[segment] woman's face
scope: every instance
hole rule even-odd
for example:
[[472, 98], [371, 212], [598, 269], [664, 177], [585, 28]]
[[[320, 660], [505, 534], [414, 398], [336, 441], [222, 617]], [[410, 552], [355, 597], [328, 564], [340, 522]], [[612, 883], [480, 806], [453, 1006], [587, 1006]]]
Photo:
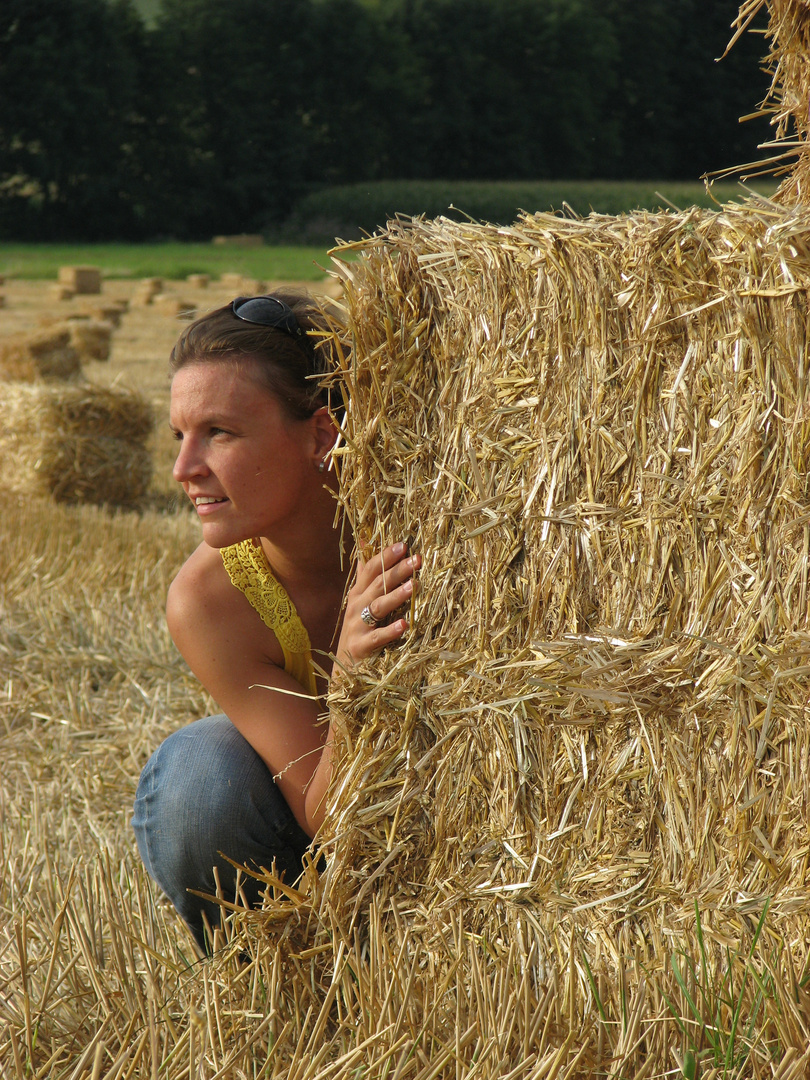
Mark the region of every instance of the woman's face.
[[250, 359], [210, 361], [183, 366], [174, 376], [171, 388], [170, 425], [180, 445], [173, 473], [196, 508], [203, 530], [203, 538], [210, 546], [218, 548], [260, 535], [279, 542], [308, 519], [308, 501], [317, 472], [316, 448], [310, 422], [291, 418], [271, 391], [262, 383], [257, 361]]

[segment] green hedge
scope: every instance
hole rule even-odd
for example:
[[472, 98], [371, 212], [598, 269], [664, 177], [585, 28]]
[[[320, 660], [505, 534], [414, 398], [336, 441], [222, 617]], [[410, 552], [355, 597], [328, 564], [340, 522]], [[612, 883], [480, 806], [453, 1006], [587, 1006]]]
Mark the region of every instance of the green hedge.
[[[521, 211], [564, 213], [567, 206], [577, 215], [586, 216], [592, 211], [605, 214], [622, 214], [638, 209], [654, 211], [675, 207], [682, 210], [694, 204], [712, 209], [719, 203], [746, 198], [747, 191], [735, 182], [716, 183], [709, 194], [702, 182], [656, 181], [540, 181], [536, 182], [416, 181], [381, 181], [330, 187], [312, 192], [297, 201], [291, 216], [280, 229], [268, 230], [273, 239], [296, 243], [329, 243], [336, 238], [349, 241], [375, 231], [396, 215], [463, 218], [504, 225], [512, 223]], [[771, 194], [776, 185], [770, 181], [756, 184], [756, 191]]]

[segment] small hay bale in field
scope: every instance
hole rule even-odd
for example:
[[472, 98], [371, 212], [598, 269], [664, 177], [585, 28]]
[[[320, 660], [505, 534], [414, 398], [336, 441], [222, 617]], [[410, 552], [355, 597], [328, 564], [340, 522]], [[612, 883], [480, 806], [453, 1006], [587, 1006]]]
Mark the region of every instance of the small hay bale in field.
[[228, 271], [219, 275], [219, 283], [222, 287], [240, 289], [242, 286], [243, 277], [241, 273], [233, 273]]
[[243, 288], [246, 294], [251, 295], [263, 295], [267, 293], [268, 287], [267, 282], [261, 279], [247, 277], [243, 279]]
[[0, 379], [13, 379], [31, 381], [41, 378], [50, 379], [70, 379], [80, 372], [80, 356], [71, 342], [71, 333], [67, 324], [61, 323], [53, 326], [47, 326], [32, 332], [12, 335], [0, 340]]
[[152, 304], [156, 296], [160, 294], [163, 288], [163, 282], [161, 278], [155, 277], [141, 279], [131, 298], [131, 303], [135, 306], [147, 306]]
[[124, 309], [119, 303], [89, 308], [84, 310], [83, 314], [94, 321], [110, 324], [114, 329], [119, 327]]
[[234, 246], [248, 248], [264, 247], [264, 237], [260, 234], [235, 234], [233, 235], [218, 235], [213, 238], [212, 243], [216, 246]]
[[87, 502], [127, 506], [136, 504], [148, 490], [152, 469], [151, 456], [144, 443], [154, 424], [151, 406], [138, 395], [89, 385], [58, 386], [42, 384], [7, 383], [0, 385], [0, 401], [4, 422], [0, 434], [0, 486], [24, 494], [52, 497], [61, 502]]
[[196, 311], [196, 304], [170, 294], [158, 294], [153, 299], [154, 305], [166, 316], [178, 318], [193, 318]]
[[220, 283], [224, 288], [231, 289], [237, 292], [241, 290], [244, 279], [243, 274], [232, 272], [225, 272], [220, 275]]
[[79, 354], [80, 359], [87, 359], [99, 361], [105, 361], [109, 359], [113, 329], [112, 323], [107, 322], [84, 320], [70, 321], [70, 341]]
[[234, 294], [251, 295], [260, 295], [265, 293], [267, 286], [265, 282], [258, 279], [251, 278], [238, 273], [223, 273], [220, 278], [220, 284], [225, 288], [232, 290]]
[[187, 276], [186, 281], [193, 288], [208, 288], [210, 281], [210, 274], [196, 273]]
[[58, 282], [70, 288], [74, 294], [97, 294], [101, 292], [101, 273], [99, 268], [90, 266], [63, 266], [58, 269]]
[[59, 302], [70, 301], [74, 296], [74, 290], [67, 285], [58, 283], [51, 286], [49, 292], [53, 299]]

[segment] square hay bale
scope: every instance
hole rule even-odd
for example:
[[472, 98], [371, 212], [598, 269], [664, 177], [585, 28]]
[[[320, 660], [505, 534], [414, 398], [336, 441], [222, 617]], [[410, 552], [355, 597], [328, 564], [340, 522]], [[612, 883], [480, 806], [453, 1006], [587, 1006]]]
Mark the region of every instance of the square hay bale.
[[[352, 970], [340, 993], [362, 986], [344, 1015], [358, 1017], [370, 1001], [386, 1004], [363, 1067], [382, 1073], [397, 1050], [402, 1017], [441, 1077], [455, 1077], [465, 1031], [497, 1047], [497, 1062], [527, 1062], [527, 1075], [666, 1075], [682, 1048], [684, 1001], [673, 962], [717, 988], [728, 971], [753, 973], [739, 1005], [770, 1069], [772, 1021], [757, 1020], [763, 983], [792, 986], [790, 971], [804, 971], [810, 927], [807, 814], [808, 709], [810, 699], [810, 382], [807, 378], [810, 211], [755, 199], [719, 210], [579, 220], [528, 214], [509, 229], [440, 221], [398, 221], [348, 250], [360, 257], [345, 267], [344, 299], [352, 348], [339, 379], [351, 401], [338, 466], [342, 501], [365, 552], [406, 537], [425, 558], [409, 636], [333, 686], [329, 704], [338, 735], [321, 844], [327, 871], [255, 918], [256, 932], [281, 965], [307, 947], [311, 995], [296, 1016], [325, 1006], [343, 962]], [[808, 1064], [805, 1036], [781, 1024], [778, 1044]], [[413, 957], [406, 978], [391, 981], [393, 957]], [[305, 921], [310, 936], [284, 945]]]
[[97, 294], [101, 292], [101, 273], [99, 268], [91, 266], [63, 266], [58, 269], [58, 282], [70, 288], [74, 294]]
[[138, 288], [136, 289], [131, 298], [131, 305], [134, 307], [139, 307], [152, 306], [155, 294], [151, 290]]
[[264, 246], [264, 237], [260, 234], [235, 234], [233, 235], [218, 235], [214, 237], [212, 241], [215, 246], [233, 246], [247, 248], [254, 248]]
[[71, 300], [74, 296], [74, 290], [68, 285], [58, 283], [50, 286], [50, 294], [55, 301], [62, 302]]
[[167, 316], [177, 318], [193, 318], [196, 311], [196, 304], [187, 300], [168, 294], [158, 294], [153, 297], [153, 303], [161, 312]]
[[79, 353], [71, 342], [71, 332], [68, 324], [60, 323], [30, 332], [12, 335], [0, 339], [0, 379], [12, 379], [30, 381], [38, 379], [71, 379], [80, 372], [80, 360]]
[[242, 289], [245, 294], [254, 296], [266, 294], [268, 290], [268, 284], [264, 280], [248, 277], [244, 277], [242, 281]]
[[237, 273], [223, 273], [220, 278], [220, 283], [223, 287], [233, 291], [234, 295], [260, 295], [265, 293], [268, 285], [262, 280], [256, 279]]
[[151, 456], [144, 442], [154, 426], [151, 406], [137, 395], [88, 385], [71, 385], [0, 383], [0, 400], [4, 421], [0, 434], [0, 486], [10, 491], [33, 496], [48, 496], [62, 502], [86, 502], [127, 506], [136, 505], [148, 490], [152, 469]]
[[233, 272], [225, 272], [220, 275], [220, 283], [223, 288], [233, 290], [235, 294], [241, 292], [244, 280], [243, 274]]
[[107, 321], [85, 320], [77, 320], [69, 322], [71, 343], [78, 353], [81, 359], [104, 361], [109, 360], [113, 330], [113, 325]]
[[187, 276], [186, 281], [193, 288], [207, 288], [210, 283], [210, 275], [203, 273], [195, 273]]
[[163, 288], [163, 282], [161, 278], [155, 277], [141, 279], [131, 298], [131, 304], [135, 306], [147, 306], [152, 304], [155, 297], [161, 293]]
[[88, 308], [82, 313], [92, 320], [109, 324], [114, 328], [119, 328], [125, 308], [118, 303]]

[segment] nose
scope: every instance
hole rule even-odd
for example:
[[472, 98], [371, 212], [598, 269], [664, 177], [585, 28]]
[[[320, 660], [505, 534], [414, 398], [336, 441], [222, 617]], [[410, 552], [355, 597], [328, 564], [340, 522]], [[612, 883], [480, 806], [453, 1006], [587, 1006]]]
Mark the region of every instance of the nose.
[[191, 437], [185, 437], [180, 444], [173, 468], [172, 475], [176, 482], [183, 484], [197, 477], [208, 475], [210, 471], [207, 466], [199, 445]]

